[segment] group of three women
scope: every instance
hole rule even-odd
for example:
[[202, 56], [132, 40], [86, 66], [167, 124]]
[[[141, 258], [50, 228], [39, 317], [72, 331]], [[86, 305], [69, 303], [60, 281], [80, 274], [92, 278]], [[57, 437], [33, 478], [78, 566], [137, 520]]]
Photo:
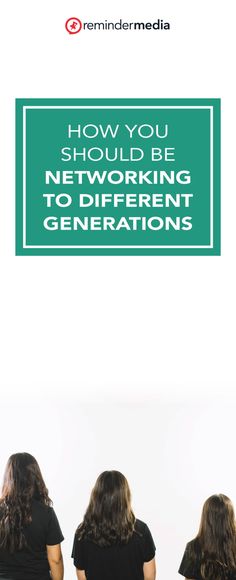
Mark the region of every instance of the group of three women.
[[[63, 560], [60, 546], [63, 536], [38, 464], [34, 457], [27, 453], [16, 453], [9, 458], [5, 472], [0, 503], [0, 580], [64, 580]], [[92, 492], [89, 504], [82, 523], [78, 527], [75, 534], [72, 554], [78, 580], [156, 580], [155, 547], [151, 533], [147, 525], [136, 518], [132, 510], [130, 490], [126, 479], [119, 471], [105, 471], [99, 476]], [[233, 507], [231, 501], [225, 495], [213, 495], [204, 504], [199, 533], [187, 546], [178, 572], [190, 580], [236, 580], [236, 527]]]

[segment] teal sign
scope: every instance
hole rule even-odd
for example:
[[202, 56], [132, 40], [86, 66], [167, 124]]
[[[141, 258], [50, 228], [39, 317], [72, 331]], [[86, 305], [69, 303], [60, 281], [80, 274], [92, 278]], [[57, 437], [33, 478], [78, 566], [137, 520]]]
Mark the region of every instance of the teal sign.
[[17, 135], [16, 140], [17, 163], [16, 220], [16, 254], [21, 255], [220, 255], [220, 99], [17, 99], [16, 104]]

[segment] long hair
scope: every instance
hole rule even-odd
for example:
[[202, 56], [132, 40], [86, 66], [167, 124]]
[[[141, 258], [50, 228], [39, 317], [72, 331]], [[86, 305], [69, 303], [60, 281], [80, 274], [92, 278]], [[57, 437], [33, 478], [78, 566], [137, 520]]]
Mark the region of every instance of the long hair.
[[52, 504], [38, 464], [35, 458], [31, 455], [27, 453], [17, 453], [12, 455], [8, 460], [5, 471], [0, 502], [0, 547], [11, 552], [22, 549], [26, 546], [26, 540], [24, 534], [24, 527], [30, 524], [32, 520], [32, 500], [35, 499], [48, 506]]
[[98, 478], [92, 491], [89, 504], [82, 523], [77, 530], [77, 536], [79, 540], [83, 538], [92, 541], [102, 547], [111, 545], [117, 543], [127, 543], [131, 537], [134, 531], [135, 521], [135, 517], [131, 507], [131, 495], [129, 486], [127, 481], [123, 474], [117, 471], [104, 471]]
[[223, 494], [213, 495], [206, 500], [203, 507], [199, 531], [196, 539], [200, 550], [201, 562], [201, 575], [204, 580], [225, 580], [229, 578], [232, 571], [236, 571], [236, 527], [234, 509], [231, 500]]

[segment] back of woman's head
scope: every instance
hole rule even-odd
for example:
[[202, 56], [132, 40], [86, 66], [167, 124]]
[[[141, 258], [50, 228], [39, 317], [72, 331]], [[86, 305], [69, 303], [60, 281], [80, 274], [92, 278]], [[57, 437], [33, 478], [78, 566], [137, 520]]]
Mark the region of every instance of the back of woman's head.
[[83, 523], [78, 529], [78, 538], [87, 538], [101, 546], [105, 546], [117, 543], [126, 543], [132, 535], [134, 530], [135, 518], [131, 506], [131, 495], [128, 483], [124, 475], [117, 471], [105, 471], [99, 476], [91, 493], [90, 502], [84, 517]]
[[25, 543], [23, 528], [31, 522], [32, 502], [33, 499], [37, 500], [46, 505], [51, 505], [51, 501], [48, 495], [48, 491], [46, 487], [38, 464], [35, 458], [31, 455], [27, 453], [17, 453], [12, 455], [8, 460], [5, 471], [0, 502], [0, 546], [12, 552], [16, 550], [24, 547]]
[[201, 573], [204, 580], [223, 580], [228, 578], [230, 573], [236, 568], [236, 530], [234, 510], [231, 500], [223, 494], [210, 496], [204, 504], [201, 519], [199, 531], [197, 537], [201, 551], [202, 565]]

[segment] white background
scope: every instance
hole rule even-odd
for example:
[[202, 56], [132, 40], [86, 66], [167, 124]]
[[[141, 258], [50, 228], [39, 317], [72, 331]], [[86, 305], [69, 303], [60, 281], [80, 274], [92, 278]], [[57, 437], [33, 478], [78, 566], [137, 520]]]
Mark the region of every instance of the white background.
[[[157, 546], [158, 576], [160, 580], [178, 580], [177, 571], [185, 544], [197, 531], [202, 503], [211, 493], [225, 492], [236, 502], [236, 478], [234, 466], [235, 414], [235, 233], [235, 120], [233, 3], [226, 1], [223, 6], [210, 0], [194, 4], [187, 1], [145, 2], [142, 6], [123, 0], [115, 7], [108, 2], [58, 2], [41, 0], [40, 4], [25, 0], [1, 4], [1, 128], [0, 147], [1, 181], [0, 242], [1, 264], [1, 377], [0, 466], [1, 475], [10, 452], [26, 450], [35, 454], [40, 463], [66, 538], [64, 549], [67, 580], [73, 580], [74, 572], [70, 557], [73, 533], [85, 510], [92, 485], [100, 470], [118, 468], [128, 477], [132, 489], [135, 514], [149, 524]], [[205, 97], [222, 98], [222, 167], [223, 171], [222, 190], [222, 257], [14, 257], [14, 97], [149, 97]], [[66, 34], [64, 23], [72, 15], [85, 20], [154, 20], [161, 18], [171, 22], [171, 32], [86, 32], [73, 36]]]

